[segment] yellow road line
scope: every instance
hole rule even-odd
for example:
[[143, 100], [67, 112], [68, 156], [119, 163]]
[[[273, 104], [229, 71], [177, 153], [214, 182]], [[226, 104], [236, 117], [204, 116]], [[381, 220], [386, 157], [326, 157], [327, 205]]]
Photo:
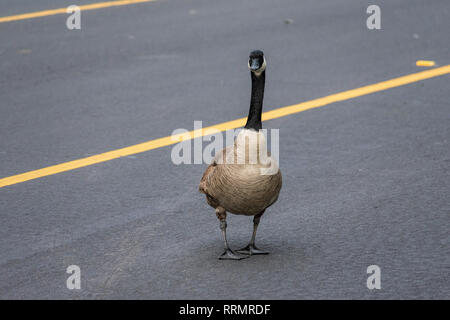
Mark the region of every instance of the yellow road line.
[[[214, 130], [222, 132], [228, 130], [242, 127], [245, 123], [246, 118], [242, 118], [226, 122], [175, 136], [169, 136], [118, 149], [88, 157], [67, 162], [36, 170], [0, 179], [0, 188], [38, 178], [72, 170], [122, 157], [131, 155], [175, 144], [181, 141], [188, 140], [210, 134]], [[262, 118], [263, 121], [278, 118], [327, 105], [335, 102], [347, 100], [377, 92], [401, 86], [450, 73], [450, 65], [445, 66], [400, 77], [366, 86], [334, 94], [320, 98], [289, 106], [279, 108], [263, 113]]]
[[419, 60], [417, 61], [416, 62], [416, 66], [430, 67], [435, 66], [435, 62], [430, 60]]
[[[0, 23], [21, 20], [29, 19], [60, 14], [66, 14], [67, 8], [61, 8], [57, 9], [47, 10], [15, 15], [10, 16], [0, 17]], [[108, 7], [119, 6], [134, 4], [139, 3], [152, 2], [157, 0], [120, 0], [118, 1], [114, 1], [102, 2], [85, 5], [80, 5], [79, 7], [81, 11], [94, 10]]]

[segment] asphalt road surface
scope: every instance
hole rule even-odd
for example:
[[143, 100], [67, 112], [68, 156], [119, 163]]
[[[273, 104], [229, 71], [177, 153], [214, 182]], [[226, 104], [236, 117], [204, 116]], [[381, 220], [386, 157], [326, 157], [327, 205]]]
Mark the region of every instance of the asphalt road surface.
[[[0, 298], [88, 299], [97, 298], [196, 299], [339, 299], [450, 298], [450, 95], [448, 74], [264, 122], [264, 128], [280, 128], [280, 163], [284, 184], [278, 202], [264, 213], [258, 232], [257, 245], [271, 252], [268, 256], [255, 256], [238, 262], [216, 260], [223, 248], [217, 217], [197, 188], [206, 165], [173, 165], [170, 146], [0, 188]], [[194, 120], [202, 120], [204, 127], [247, 116], [251, 83], [246, 63], [251, 49], [264, 49], [268, 63], [264, 107], [266, 111], [429, 69], [416, 66], [417, 59], [434, 60], [438, 66], [450, 65], [450, 4], [448, 0], [375, 1], [381, 7], [381, 30], [368, 30], [366, 25], [368, 1], [234, 0], [230, 1], [166, 0], [81, 12], [81, 30], [67, 30], [65, 14], [0, 23], [0, 178], [6, 177], [170, 135], [177, 128], [193, 129]], [[68, 6], [75, 1], [38, 0], [26, 1], [9, 0], [0, 2], [0, 17]], [[252, 229], [251, 217], [228, 215], [228, 233], [232, 249], [247, 245]], [[81, 270], [81, 290], [68, 290], [66, 284], [68, 265], [78, 265]], [[381, 290], [368, 290], [366, 283], [370, 264], [381, 268]]]

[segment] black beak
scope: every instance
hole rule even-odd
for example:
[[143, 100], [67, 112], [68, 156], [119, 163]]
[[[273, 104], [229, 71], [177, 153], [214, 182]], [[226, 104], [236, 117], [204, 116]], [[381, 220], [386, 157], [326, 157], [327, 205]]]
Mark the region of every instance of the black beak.
[[257, 71], [261, 67], [257, 59], [253, 59], [251, 60], [250, 69], [252, 71]]

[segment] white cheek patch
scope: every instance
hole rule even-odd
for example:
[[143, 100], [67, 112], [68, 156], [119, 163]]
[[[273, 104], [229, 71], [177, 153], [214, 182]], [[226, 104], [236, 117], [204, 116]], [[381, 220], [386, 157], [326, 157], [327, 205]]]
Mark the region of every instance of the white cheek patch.
[[256, 75], [259, 76], [263, 73], [262, 72], [266, 69], [266, 60], [264, 56], [263, 66], [262, 64], [261, 68], [256, 71], [255, 72]]
[[[257, 70], [253, 72], [258, 76], [260, 76], [262, 73], [266, 68], [266, 61], [265, 57], [263, 57], [264, 61], [263, 59], [263, 63], [261, 67]], [[250, 65], [250, 61], [248, 61], [248, 67], [251, 71]]]

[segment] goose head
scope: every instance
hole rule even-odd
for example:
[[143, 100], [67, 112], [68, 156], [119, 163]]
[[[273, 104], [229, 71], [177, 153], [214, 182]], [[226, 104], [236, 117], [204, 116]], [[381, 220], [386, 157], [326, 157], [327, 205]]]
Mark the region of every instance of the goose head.
[[249, 57], [248, 66], [251, 72], [257, 76], [261, 75], [261, 73], [265, 70], [266, 66], [266, 61], [263, 52], [259, 50], [255, 50], [250, 53]]

